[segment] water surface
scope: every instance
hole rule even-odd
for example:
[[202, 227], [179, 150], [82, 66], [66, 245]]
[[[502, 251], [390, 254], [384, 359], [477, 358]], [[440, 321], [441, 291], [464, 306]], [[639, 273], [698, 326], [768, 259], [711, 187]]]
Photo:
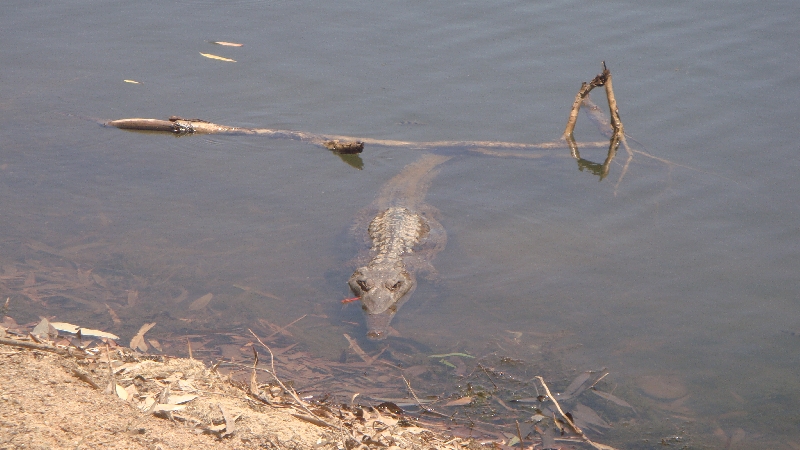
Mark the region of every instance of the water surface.
[[[428, 195], [449, 235], [448, 247], [436, 258], [437, 281], [424, 281], [393, 322], [398, 332], [436, 351], [496, 352], [516, 339], [516, 355], [534, 364], [544, 356], [570, 370], [609, 369], [613, 386], [644, 404], [643, 377], [668, 376], [687, 391], [679, 400], [654, 400], [653, 415], [665, 418], [676, 434], [688, 431], [692, 445], [793, 448], [799, 445], [800, 342], [798, 193], [797, 102], [790, 101], [800, 78], [800, 59], [796, 51], [798, 5], [793, 2], [609, 2], [588, 6], [581, 2], [409, 3], [226, 2], [108, 3], [73, 1], [65, 3], [5, 2], [0, 8], [0, 84], [1, 252], [5, 277], [2, 294], [15, 297], [10, 313], [22, 322], [44, 315], [104, 327], [130, 337], [144, 320], [171, 325], [153, 334], [257, 326], [256, 317], [283, 324], [312, 313], [296, 337], [310, 352], [335, 360], [347, 345], [341, 333], [363, 336], [359, 308], [339, 306], [358, 246], [347, 229], [387, 180], [420, 155], [413, 151], [368, 147], [359, 171], [323, 150], [301, 143], [240, 136], [174, 137], [101, 128], [93, 121], [132, 117], [200, 117], [220, 123], [403, 140], [465, 139], [539, 142], [558, 139], [577, 88], [608, 63], [631, 146], [656, 158], [637, 153], [622, 176], [626, 155], [620, 152], [606, 180], [581, 170], [566, 149], [535, 161], [460, 154], [443, 166]], [[35, 272], [35, 283], [96, 283], [97, 298], [22, 295], [28, 271]], [[650, 445], [669, 435], [669, 424], [642, 438], [614, 428], [627, 447]], [[187, 311], [187, 304], [210, 291], [216, 296], [206, 311]], [[581, 140], [602, 138], [584, 117], [575, 132]], [[202, 58], [201, 51], [237, 60], [231, 64]], [[602, 163], [603, 150], [584, 150], [581, 156]], [[114, 325], [104, 304], [116, 309], [124, 325]], [[212, 45], [219, 40], [245, 43], [240, 49]], [[235, 286], [244, 286], [273, 296], [249, 294]]]

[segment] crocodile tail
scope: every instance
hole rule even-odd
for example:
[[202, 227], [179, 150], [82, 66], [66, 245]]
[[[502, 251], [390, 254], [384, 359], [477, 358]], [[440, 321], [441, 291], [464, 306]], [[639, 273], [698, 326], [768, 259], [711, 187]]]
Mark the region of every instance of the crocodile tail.
[[432, 154], [427, 154], [416, 161], [406, 166], [402, 171], [392, 178], [384, 185], [376, 202], [379, 209], [384, 209], [402, 203], [402, 205], [416, 210], [423, 202], [432, 180], [438, 172], [437, 167], [451, 158], [451, 156]]

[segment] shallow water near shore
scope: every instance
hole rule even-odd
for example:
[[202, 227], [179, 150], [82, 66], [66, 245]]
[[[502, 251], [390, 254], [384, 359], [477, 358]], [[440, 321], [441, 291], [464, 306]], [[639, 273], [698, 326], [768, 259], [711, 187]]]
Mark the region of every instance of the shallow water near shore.
[[[350, 2], [345, 4], [229, 2], [224, 6], [179, 2], [160, 6], [134, 1], [121, 5], [76, 1], [61, 5], [9, 1], [0, 6], [0, 84], [0, 207], [1, 295], [11, 297], [9, 314], [22, 322], [45, 316], [110, 330], [128, 340], [144, 322], [157, 322], [152, 338], [270, 330], [308, 315], [290, 327], [292, 340], [319, 357], [339, 360], [352, 335], [373, 355], [383, 346], [365, 341], [360, 308], [341, 304], [359, 245], [348, 229], [388, 179], [421, 155], [418, 151], [366, 147], [360, 171], [327, 151], [303, 143], [246, 136], [172, 136], [102, 128], [94, 121], [133, 117], [197, 117], [223, 124], [404, 140], [486, 140], [541, 143], [560, 137], [576, 90], [608, 63], [630, 146], [643, 153], [618, 153], [605, 180], [580, 167], [564, 148], [537, 159], [496, 158], [456, 151], [433, 181], [426, 202], [438, 209], [449, 242], [433, 263], [439, 274], [421, 285], [393, 320], [400, 337], [433, 354], [453, 352], [514, 357], [527, 362], [531, 380], [540, 366], [565, 369], [554, 388], [565, 389], [577, 371], [608, 369], [605, 389], [648, 411], [637, 419], [660, 424], [651, 430], [618, 424], [603, 436], [624, 448], [646, 448], [681, 434], [688, 446], [797, 448], [800, 444], [796, 408], [800, 401], [800, 240], [797, 168], [797, 104], [785, 100], [800, 78], [795, 2], [674, 4], [617, 2], [587, 6], [578, 2], [466, 4], [462, 5]], [[575, 133], [580, 141], [604, 139], [583, 115]], [[580, 156], [601, 163], [606, 152], [586, 149]], [[235, 59], [235, 63], [204, 58], [200, 52]], [[241, 42], [243, 47], [215, 46], [212, 41]], [[208, 306], [193, 302], [212, 292]]]

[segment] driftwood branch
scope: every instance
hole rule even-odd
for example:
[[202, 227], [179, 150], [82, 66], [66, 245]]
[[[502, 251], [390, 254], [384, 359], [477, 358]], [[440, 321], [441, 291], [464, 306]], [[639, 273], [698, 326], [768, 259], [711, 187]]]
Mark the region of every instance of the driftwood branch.
[[529, 143], [494, 141], [425, 141], [421, 142], [379, 139], [338, 135], [317, 134], [299, 131], [262, 128], [247, 128], [216, 124], [200, 119], [186, 119], [176, 116], [166, 120], [143, 118], [134, 118], [115, 120], [104, 123], [104, 125], [128, 130], [166, 132], [176, 135], [211, 134], [257, 135], [273, 138], [297, 140], [319, 146], [340, 154], [356, 154], [361, 152], [366, 145], [422, 150], [445, 149], [463, 149], [492, 156], [533, 158], [544, 156], [523, 152], [533, 150], [542, 150], [570, 148], [574, 157], [577, 148], [604, 148], [609, 146], [609, 142], [576, 142], [573, 137], [573, 132], [579, 111], [590, 91], [596, 87], [605, 86], [611, 111], [611, 121], [615, 134], [622, 135], [623, 129], [618, 113], [611, 83], [611, 74], [603, 62], [603, 72], [588, 83], [583, 83], [576, 97], [571, 110], [566, 129], [561, 139], [540, 143]]
[[[362, 152], [365, 145], [416, 150], [458, 150], [490, 156], [533, 159], [554, 155], [541, 150], [569, 149], [572, 158], [576, 160], [579, 170], [589, 172], [603, 179], [609, 174], [610, 165], [621, 146], [627, 154], [615, 190], [619, 185], [627, 172], [634, 154], [641, 154], [671, 166], [675, 164], [638, 150], [631, 149], [628, 145], [613, 88], [611, 72], [603, 61], [603, 71], [589, 82], [583, 82], [575, 97], [564, 132], [560, 139], [548, 142], [530, 143], [495, 141], [406, 141], [335, 135], [318, 134], [299, 131], [263, 128], [247, 128], [216, 124], [200, 119], [186, 119], [174, 116], [167, 120], [140, 118], [121, 119], [103, 123], [103, 125], [122, 129], [155, 132], [167, 132], [177, 136], [196, 134], [214, 134], [257, 135], [271, 138], [296, 140], [325, 148], [339, 155], [349, 164], [360, 169], [364, 165], [357, 155]], [[609, 141], [577, 142], [574, 137], [574, 131], [581, 108], [585, 110], [589, 118]], [[608, 119], [590, 99], [589, 94], [593, 89], [604, 85], [609, 108]], [[602, 164], [581, 158], [579, 149], [594, 149], [607, 148], [607, 155]]]
[[[624, 127], [619, 115], [616, 98], [613, 90], [612, 75], [603, 61], [603, 71], [588, 83], [584, 82], [576, 96], [570, 113], [563, 137], [570, 149], [572, 157], [578, 162], [579, 171], [587, 170], [603, 179], [608, 175], [611, 163], [621, 145], [625, 149], [628, 157], [624, 164], [617, 186], [627, 172], [634, 152], [628, 145], [624, 131]], [[602, 133], [609, 137], [607, 157], [602, 164], [593, 162], [582, 158], [579, 151], [579, 147], [587, 147], [574, 140], [573, 134], [579, 111], [582, 107], [588, 111], [588, 115]], [[589, 94], [594, 88], [604, 85], [609, 108], [610, 121], [607, 121], [598, 108], [589, 98]]]
[[563, 136], [568, 141], [574, 141], [573, 137], [573, 133], [577, 120], [579, 111], [584, 102], [588, 97], [589, 93], [596, 87], [605, 86], [605, 88], [610, 110], [611, 124], [614, 134], [624, 135], [624, 129], [619, 116], [617, 105], [613, 89], [611, 73], [603, 61], [603, 71], [588, 83], [584, 82], [575, 97], [565, 130]]
[[[128, 130], [166, 132], [177, 135], [205, 134], [256, 135], [274, 138], [296, 140], [323, 147], [335, 152], [345, 154], [360, 153], [365, 145], [423, 150], [457, 148], [479, 150], [511, 150], [556, 149], [567, 147], [566, 141], [562, 140], [540, 143], [525, 143], [494, 141], [425, 141], [421, 142], [379, 139], [338, 135], [325, 135], [299, 131], [262, 128], [247, 128], [222, 125], [196, 119], [184, 119], [173, 115], [169, 120], [142, 118], [130, 118], [105, 122], [104, 125]], [[593, 148], [601, 148], [607, 146], [607, 142], [585, 142], [579, 143], [580, 147]]]

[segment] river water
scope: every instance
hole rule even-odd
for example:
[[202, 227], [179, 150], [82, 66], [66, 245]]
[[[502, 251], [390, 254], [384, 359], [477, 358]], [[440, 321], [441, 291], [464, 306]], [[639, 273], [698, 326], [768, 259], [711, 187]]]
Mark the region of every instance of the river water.
[[[47, 316], [113, 330], [128, 339], [143, 322], [181, 318], [179, 333], [255, 325], [257, 318], [285, 324], [306, 313], [317, 317], [297, 337], [310, 352], [335, 359], [346, 345], [342, 332], [364, 339], [359, 307], [340, 305], [358, 246], [348, 231], [360, 210], [373, 201], [382, 184], [420, 156], [418, 151], [367, 146], [359, 170], [324, 150], [303, 143], [246, 136], [192, 136], [179, 138], [99, 127], [95, 121], [132, 117], [197, 117], [224, 124], [405, 140], [483, 140], [543, 143], [560, 137], [576, 90], [608, 64], [633, 157], [621, 150], [604, 180], [579, 166], [563, 148], [538, 159], [498, 158], [456, 151], [434, 180], [427, 197], [448, 233], [448, 244], [434, 262], [439, 276], [424, 281], [392, 323], [398, 332], [436, 351], [491, 352], [514, 340], [535, 359], [544, 339], [562, 364], [577, 371], [607, 369], [622, 392], [656, 398], [676, 434], [711, 448], [800, 448], [800, 224], [796, 87], [800, 81], [799, 3], [787, 1], [609, 2], [307, 2], [102, 2], [73, 0], [68, 2], [6, 1], [0, 7], [0, 245], [6, 296], [14, 296], [9, 314], [21, 322]], [[36, 267], [49, 257], [99, 285], [117, 283], [118, 290], [84, 303], [69, 297], [31, 298], [13, 285], [15, 267]], [[575, 133], [580, 141], [604, 139], [583, 115]], [[626, 448], [652, 445], [671, 436], [659, 427], [658, 435], [627, 439]], [[209, 291], [215, 295], [200, 320], [186, 305]], [[601, 163], [606, 152], [587, 149], [580, 156]], [[675, 390], [665, 394], [641, 380], [659, 380]], [[115, 326], [103, 303], [115, 309], [125, 324]], [[21, 285], [38, 286], [43, 268]], [[243, 42], [242, 48], [213, 45], [211, 41]], [[236, 62], [205, 59], [200, 53], [220, 55]], [[241, 295], [254, 290], [270, 295]]]

